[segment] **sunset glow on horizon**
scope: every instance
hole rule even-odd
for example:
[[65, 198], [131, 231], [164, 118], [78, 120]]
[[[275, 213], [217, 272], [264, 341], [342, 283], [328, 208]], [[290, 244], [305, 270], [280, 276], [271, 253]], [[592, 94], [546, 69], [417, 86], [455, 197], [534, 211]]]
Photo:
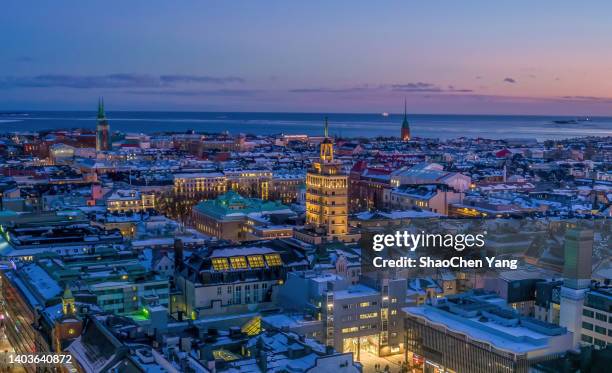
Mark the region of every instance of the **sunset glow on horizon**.
[[570, 3], [517, 1], [510, 3], [475, 1], [425, 3], [400, 1], [379, 2], [359, 1], [285, 3], [280, 1], [236, 2], [187, 1], [183, 2], [143, 1], [42, 2], [36, 6], [13, 0], [3, 3], [0, 63], [0, 110], [89, 110], [100, 95], [116, 110], [264, 111], [297, 112], [401, 112], [406, 97], [410, 113], [595, 115], [612, 116], [612, 24], [609, 20], [612, 6], [609, 2]]

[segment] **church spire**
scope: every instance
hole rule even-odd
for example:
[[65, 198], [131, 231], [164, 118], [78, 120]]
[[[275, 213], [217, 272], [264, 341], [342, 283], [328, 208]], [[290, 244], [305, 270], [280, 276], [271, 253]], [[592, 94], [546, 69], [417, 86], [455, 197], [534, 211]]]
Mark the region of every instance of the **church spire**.
[[324, 130], [324, 137], [327, 138], [328, 136], [328, 118], [326, 115], [325, 119]]
[[402, 141], [407, 141], [411, 140], [411, 136], [410, 127], [409, 123], [407, 119], [407, 103], [405, 98], [404, 103], [404, 117], [402, 122], [401, 131], [401, 137]]
[[105, 117], [104, 106], [104, 102], [102, 97], [99, 98], [98, 107], [98, 119], [104, 119]]
[[98, 103], [97, 123], [96, 128], [96, 151], [105, 151], [110, 150], [110, 130], [108, 122], [105, 116], [104, 101], [102, 97], [100, 97]]

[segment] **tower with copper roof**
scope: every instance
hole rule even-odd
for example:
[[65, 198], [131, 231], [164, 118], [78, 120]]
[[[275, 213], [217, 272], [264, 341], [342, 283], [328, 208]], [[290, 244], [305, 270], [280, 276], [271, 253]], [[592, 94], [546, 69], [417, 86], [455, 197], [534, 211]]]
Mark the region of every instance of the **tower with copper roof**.
[[105, 115], [103, 98], [100, 98], [98, 104], [97, 124], [96, 129], [96, 151], [106, 151], [110, 150], [110, 127], [106, 118]]

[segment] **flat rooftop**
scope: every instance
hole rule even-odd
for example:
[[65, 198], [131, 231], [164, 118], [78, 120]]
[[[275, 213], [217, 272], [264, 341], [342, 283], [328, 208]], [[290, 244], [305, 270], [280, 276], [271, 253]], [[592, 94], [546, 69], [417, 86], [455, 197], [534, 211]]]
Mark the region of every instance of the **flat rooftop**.
[[[523, 354], [548, 348], [552, 338], [570, 335], [564, 330], [551, 330], [551, 334], [539, 332], [537, 328], [546, 329], [548, 324], [530, 320], [505, 325], [491, 317], [487, 317], [480, 313], [474, 317], [465, 317], [452, 313], [445, 309], [434, 306], [424, 305], [416, 307], [406, 307], [402, 309], [407, 315], [425, 319], [434, 324], [442, 326], [451, 331], [465, 335], [476, 341], [489, 344], [498, 349], [518, 354]], [[571, 338], [568, 338], [568, 344], [571, 344]], [[564, 345], [560, 348], [572, 347]]]
[[334, 291], [334, 299], [344, 299], [357, 298], [367, 296], [379, 296], [380, 292], [364, 285], [359, 284], [350, 287], [345, 290]]

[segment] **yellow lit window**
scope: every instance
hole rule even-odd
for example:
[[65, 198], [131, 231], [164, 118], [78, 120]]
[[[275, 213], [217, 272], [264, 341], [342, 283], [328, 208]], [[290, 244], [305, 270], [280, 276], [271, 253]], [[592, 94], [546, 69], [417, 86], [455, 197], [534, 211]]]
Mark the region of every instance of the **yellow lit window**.
[[367, 307], [371, 304], [368, 302], [361, 302], [360, 305], [360, 307]]
[[266, 255], [265, 256], [266, 261], [268, 265], [269, 266], [281, 266], [282, 264], [281, 259], [279, 254], [268, 254]]
[[225, 271], [229, 270], [229, 266], [227, 258], [213, 258], [212, 261], [213, 269], [217, 271]]
[[249, 266], [252, 268], [259, 268], [264, 267], [264, 263], [263, 256], [259, 255], [250, 255], [252, 256], [248, 256], [248, 258]]
[[240, 257], [230, 257], [230, 262], [233, 269], [243, 269], [247, 268], [246, 258], [242, 256], [238, 256]]
[[360, 319], [365, 319], [374, 318], [378, 316], [378, 313], [376, 312], [371, 312], [373, 313], [360, 314]]

